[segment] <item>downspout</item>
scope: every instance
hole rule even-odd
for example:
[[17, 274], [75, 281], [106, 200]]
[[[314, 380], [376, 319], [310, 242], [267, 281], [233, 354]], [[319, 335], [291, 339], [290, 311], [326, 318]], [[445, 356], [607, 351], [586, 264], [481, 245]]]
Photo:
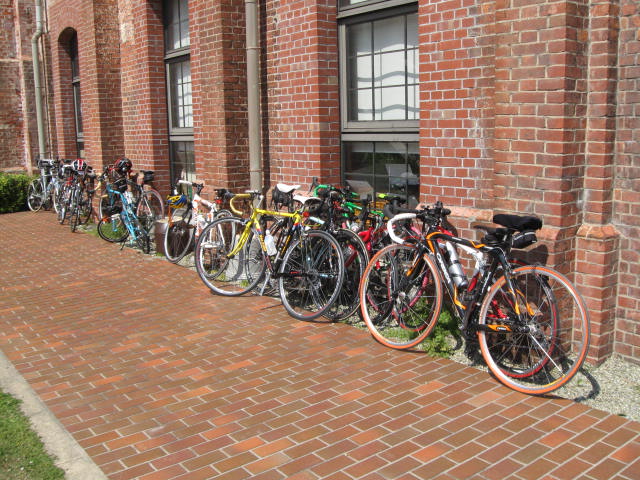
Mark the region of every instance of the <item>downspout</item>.
[[256, 0], [245, 0], [246, 22], [247, 90], [248, 125], [249, 131], [249, 160], [250, 188], [254, 190], [261, 190], [263, 185], [261, 158], [261, 123], [260, 119], [259, 50], [258, 40], [259, 30]]
[[31, 39], [32, 47], [32, 59], [34, 74], [34, 82], [35, 98], [36, 116], [38, 136], [39, 158], [44, 158], [46, 151], [44, 120], [42, 100], [42, 90], [40, 64], [38, 43], [40, 38], [44, 33], [43, 29], [42, 0], [35, 0], [36, 26], [36, 30]]

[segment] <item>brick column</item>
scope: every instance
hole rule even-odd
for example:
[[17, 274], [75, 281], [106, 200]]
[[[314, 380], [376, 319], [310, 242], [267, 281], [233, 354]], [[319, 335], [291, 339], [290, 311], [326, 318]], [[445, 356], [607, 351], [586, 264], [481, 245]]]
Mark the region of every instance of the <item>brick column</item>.
[[125, 155], [132, 160], [135, 170], [146, 169], [156, 171], [154, 185], [163, 192], [169, 193], [169, 160], [166, 92], [162, 14], [162, 4], [160, 0], [119, 0], [119, 12], [122, 91], [122, 120], [124, 132], [124, 149], [117, 156]]
[[228, 0], [212, 2], [208, 0], [194, 0], [189, 2], [192, 82], [194, 121], [195, 156], [197, 176], [210, 186], [226, 186], [236, 190], [249, 187], [246, 101], [246, 67], [244, 2]]
[[591, 314], [592, 333], [591, 356], [594, 361], [604, 360], [613, 350], [614, 337], [619, 238], [618, 233], [611, 223], [612, 218], [616, 119], [615, 108], [618, 20], [619, 8], [615, 2], [604, 1], [590, 3], [589, 52], [587, 120], [585, 139], [586, 151], [586, 168], [584, 173], [583, 210], [583, 222], [577, 233], [576, 250], [576, 285], [585, 298]]
[[616, 313], [617, 321], [615, 332], [615, 351], [636, 363], [640, 362], [640, 4], [635, 0], [621, 0], [619, 20], [620, 30], [619, 35], [616, 143], [615, 156], [614, 205], [613, 222], [620, 234], [617, 296], [618, 300]]
[[429, 203], [439, 199], [449, 206], [492, 208], [492, 145], [494, 121], [493, 103], [494, 93], [494, 1], [478, 3], [472, 0], [457, 0], [446, 2], [431, 0], [420, 2], [419, 10], [420, 60], [420, 159], [421, 191], [423, 199]]
[[543, 218], [545, 226], [540, 236], [545, 240], [546, 251], [537, 249], [548, 258], [538, 258], [566, 273], [574, 272], [574, 238], [581, 222], [580, 193], [584, 171], [585, 85], [584, 44], [578, 36], [586, 27], [587, 16], [586, 7], [565, 0], [524, 6], [519, 2], [502, 0], [496, 3], [496, 95], [495, 174], [494, 192], [496, 199], [496, 209], [510, 213], [535, 214]]
[[265, 1], [262, 50], [266, 57], [263, 68], [266, 73], [266, 93], [269, 103], [263, 106], [263, 116], [265, 120], [265, 157], [269, 165], [271, 182], [281, 181], [308, 186], [313, 176], [328, 182], [336, 183], [340, 182], [340, 134], [336, 0], [298, 0], [290, 2]]
[[69, 54], [66, 49], [71, 29], [75, 29], [78, 36], [78, 51], [86, 159], [90, 165], [100, 168], [103, 162], [110, 162], [124, 151], [123, 138], [120, 81], [120, 47], [117, 3], [112, 0], [96, 0], [91, 2], [82, 0], [50, 1], [48, 5], [49, 31], [53, 42], [57, 42], [53, 56], [53, 70], [56, 119], [63, 128], [58, 128], [59, 155], [70, 158], [75, 156], [75, 135]]

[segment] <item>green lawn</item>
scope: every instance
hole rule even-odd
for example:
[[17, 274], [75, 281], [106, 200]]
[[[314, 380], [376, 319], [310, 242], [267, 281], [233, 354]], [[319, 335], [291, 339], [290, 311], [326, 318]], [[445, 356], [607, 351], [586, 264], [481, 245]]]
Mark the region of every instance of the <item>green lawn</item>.
[[55, 466], [51, 457], [47, 454], [41, 441], [36, 433], [32, 431], [28, 419], [21, 413], [19, 401], [7, 394], [0, 392], [0, 479], [7, 480], [49, 480], [64, 479], [64, 471]]

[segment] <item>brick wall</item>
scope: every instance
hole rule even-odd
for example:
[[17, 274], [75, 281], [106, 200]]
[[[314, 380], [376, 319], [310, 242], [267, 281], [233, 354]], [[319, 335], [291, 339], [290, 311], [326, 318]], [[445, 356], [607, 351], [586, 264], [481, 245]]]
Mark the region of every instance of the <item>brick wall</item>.
[[156, 172], [154, 184], [161, 192], [169, 193], [169, 163], [167, 117], [162, 16], [162, 4], [160, 0], [149, 1], [141, 0], [119, 0], [118, 4], [122, 102], [122, 124], [124, 139], [124, 149], [115, 153], [108, 161], [112, 162], [121, 156], [127, 156], [133, 163], [135, 169], [152, 170]]
[[31, 58], [31, 37], [35, 29], [34, 8], [31, 3], [24, 0], [0, 0], [0, 171], [16, 171], [28, 169], [37, 152], [37, 134], [34, 107], [33, 69]]
[[270, 169], [271, 182], [281, 181], [309, 186], [312, 177], [319, 177], [328, 182], [338, 182], [340, 178], [338, 60], [337, 41], [336, 1], [324, 0], [299, 0], [290, 2], [266, 1], [263, 13], [263, 66], [266, 83], [263, 93], [268, 97], [265, 109], [267, 138], [265, 140], [266, 156]]
[[613, 222], [620, 235], [619, 249], [616, 253], [619, 257], [617, 290], [618, 300], [615, 315], [617, 322], [615, 333], [616, 350], [625, 356], [639, 360], [640, 356], [640, 6], [636, 0], [621, 0], [619, 22], [620, 30], [618, 61], [617, 108], [615, 155], [613, 189]]
[[64, 158], [74, 158], [77, 154], [75, 139], [74, 114], [71, 81], [70, 59], [68, 48], [72, 31], [77, 31], [85, 150], [85, 156], [89, 164], [97, 168], [123, 154], [124, 148], [120, 70], [120, 49], [118, 11], [115, 0], [90, 1], [84, 0], [73, 0], [67, 1], [55, 0], [48, 3], [49, 33], [52, 49], [52, 63], [55, 119], [57, 135], [58, 154]]
[[194, 106], [194, 133], [197, 177], [210, 186], [225, 186], [237, 190], [248, 187], [248, 146], [247, 107], [244, 3], [230, 0], [211, 2], [207, 0], [189, 1], [192, 83]]

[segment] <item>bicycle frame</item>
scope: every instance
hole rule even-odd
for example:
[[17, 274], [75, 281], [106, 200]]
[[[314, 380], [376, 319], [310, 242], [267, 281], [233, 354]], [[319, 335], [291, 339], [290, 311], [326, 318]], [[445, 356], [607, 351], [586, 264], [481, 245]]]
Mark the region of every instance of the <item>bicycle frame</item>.
[[[129, 201], [126, 194], [127, 192], [124, 193], [114, 189], [111, 186], [111, 184], [107, 184], [106, 188], [109, 193], [114, 195], [119, 196], [122, 202], [122, 206], [121, 215], [123, 215], [123, 222], [133, 241], [135, 242], [140, 236], [134, 225], [137, 221], [134, 222], [135, 214], [133, 211], [133, 203]], [[143, 233], [147, 236], [147, 231]]]

